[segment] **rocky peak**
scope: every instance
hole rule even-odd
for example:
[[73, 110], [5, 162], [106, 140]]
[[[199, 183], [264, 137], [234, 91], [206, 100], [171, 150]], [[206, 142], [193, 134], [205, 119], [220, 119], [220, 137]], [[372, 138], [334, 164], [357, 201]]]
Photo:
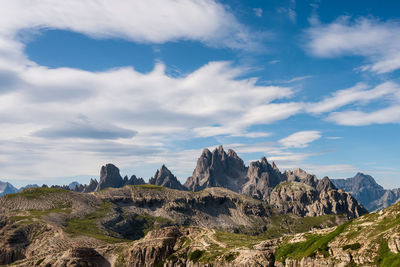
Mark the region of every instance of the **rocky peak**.
[[326, 175], [323, 179], [319, 180], [318, 180], [316, 188], [318, 192], [331, 190], [333, 189], [337, 189], [335, 185], [332, 182]]
[[[345, 179], [336, 179], [332, 180], [336, 187], [348, 192], [349, 192], [358, 200], [369, 210], [372, 211], [385, 207], [392, 204], [397, 201], [398, 198], [388, 198], [385, 196], [392, 195], [390, 193], [377, 183], [373, 177], [359, 172], [353, 177]], [[390, 190], [394, 193], [396, 191]]]
[[149, 183], [152, 184], [180, 190], [186, 190], [186, 189], [178, 180], [165, 165], [162, 165], [160, 169], [156, 171], [154, 177], [150, 178]]
[[135, 176], [137, 175], [132, 175], [130, 178], [125, 181], [125, 178], [124, 181], [124, 186], [127, 185], [138, 185], [145, 184], [145, 182], [143, 178], [139, 178]]
[[88, 185], [85, 185], [82, 191], [82, 192], [86, 193], [90, 192], [94, 192], [96, 189], [99, 183], [98, 183], [97, 179], [90, 179], [90, 181]]
[[300, 182], [304, 183], [313, 187], [316, 187], [318, 182], [318, 180], [316, 176], [308, 173], [305, 171], [299, 168], [292, 170], [288, 170], [284, 172], [284, 174], [286, 177], [287, 181]]
[[198, 191], [208, 187], [224, 187], [232, 190], [238, 192], [241, 184], [243, 181], [245, 176], [246, 170], [243, 160], [238, 157], [236, 153], [232, 150], [225, 152], [222, 146], [219, 146], [211, 152], [207, 149], [204, 149], [200, 157], [197, 162], [197, 164], [192, 176], [189, 177], [185, 185], [189, 190]]
[[114, 165], [110, 163], [103, 166], [101, 167], [100, 176], [100, 180], [98, 186], [97, 186], [95, 191], [99, 191], [105, 188], [110, 187], [118, 188], [123, 186], [123, 180], [120, 174], [120, 172], [118, 168]]
[[283, 181], [284, 177], [274, 163], [274, 166], [270, 165], [265, 157], [263, 157], [258, 161], [251, 162], [247, 172], [247, 180], [240, 191], [244, 194], [263, 199], [268, 195], [270, 191], [282, 181]]

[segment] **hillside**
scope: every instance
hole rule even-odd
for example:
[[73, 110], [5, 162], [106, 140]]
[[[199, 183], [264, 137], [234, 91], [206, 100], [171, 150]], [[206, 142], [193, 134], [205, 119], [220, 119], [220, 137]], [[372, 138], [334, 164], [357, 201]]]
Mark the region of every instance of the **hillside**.
[[[180, 191], [152, 185], [138, 185], [115, 189], [107, 189], [91, 194], [80, 193], [56, 188], [30, 188], [16, 194], [10, 194], [0, 198], [0, 264], [14, 263], [20, 266], [44, 265], [49, 266], [74, 266], [73, 262], [86, 263], [101, 262], [115, 266], [126, 266], [116, 264], [121, 260], [120, 255], [125, 253], [132, 264], [137, 260], [134, 256], [138, 245], [133, 241], [141, 242], [156, 241], [148, 236], [157, 236], [158, 243], [167, 238], [168, 243], [171, 235], [181, 238], [181, 246], [185, 243], [183, 239], [196, 239], [192, 246], [199, 243], [207, 249], [213, 243], [220, 244], [219, 239], [248, 237], [251, 244], [272, 238], [279, 238], [284, 234], [308, 231], [312, 228], [329, 227], [346, 221], [347, 215], [334, 214], [316, 217], [302, 217], [293, 214], [283, 215], [262, 201], [250, 198], [223, 188], [210, 188], [200, 192]], [[217, 253], [230, 257], [229, 250], [224, 249]], [[162, 256], [153, 256], [152, 261], [160, 259], [165, 260]], [[185, 257], [190, 257], [192, 251], [188, 250]], [[171, 252], [164, 252], [163, 256], [169, 256]], [[194, 251], [195, 247], [187, 246]], [[231, 243], [230, 248], [235, 247]], [[147, 234], [146, 238], [142, 239]]]
[[[285, 262], [287, 266], [383, 266], [388, 267], [393, 266], [400, 266], [400, 202], [394, 205], [378, 212], [368, 214], [356, 219], [347, 222], [330, 231], [302, 234], [291, 237], [287, 237], [277, 250], [275, 256], [277, 261]], [[276, 266], [282, 266], [280, 263]]]

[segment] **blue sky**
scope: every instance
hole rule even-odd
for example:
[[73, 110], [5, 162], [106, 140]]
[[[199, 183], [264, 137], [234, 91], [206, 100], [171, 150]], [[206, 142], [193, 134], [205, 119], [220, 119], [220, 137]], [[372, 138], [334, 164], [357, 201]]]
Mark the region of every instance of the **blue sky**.
[[374, 1], [215, 1], [211, 0], [119, 1], [33, 1], [27, 6], [23, 0], [11, 0], [1, 2], [0, 17], [0, 164], [2, 172], [0, 179], [19, 186], [31, 183], [66, 184], [73, 180], [86, 183], [90, 177], [97, 177], [101, 165], [112, 161], [120, 168], [122, 174], [135, 174], [148, 179], [164, 163], [183, 181], [190, 175], [203, 148], [212, 148], [220, 144], [235, 150], [247, 163], [265, 156], [283, 170], [300, 167], [321, 177], [343, 178], [352, 176], [359, 171], [372, 175], [386, 188], [400, 187], [400, 144], [398, 137], [400, 130], [400, 3], [389, 1], [384, 4]]

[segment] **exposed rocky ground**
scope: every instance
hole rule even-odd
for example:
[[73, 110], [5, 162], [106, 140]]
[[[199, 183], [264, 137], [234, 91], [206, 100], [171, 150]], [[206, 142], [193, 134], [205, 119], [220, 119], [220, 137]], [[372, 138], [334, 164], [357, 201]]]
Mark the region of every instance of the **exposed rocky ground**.
[[[115, 266], [143, 266], [143, 262], [150, 266], [155, 263], [164, 262], [170, 257], [178, 261], [167, 263], [173, 266], [182, 266], [194, 264], [202, 257], [210, 257], [207, 261], [215, 261], [223, 265], [238, 257], [244, 266], [271, 256], [252, 250], [251, 245], [289, 233], [303, 232], [311, 229], [336, 225], [347, 220], [346, 214], [334, 214], [316, 217], [303, 217], [293, 214], [283, 215], [264, 201], [251, 198], [223, 188], [208, 188], [200, 192], [181, 191], [153, 185], [139, 185], [120, 188], [111, 188], [88, 194], [55, 188], [30, 188], [16, 194], [11, 194], [0, 198], [0, 264], [15, 264], [21, 266], [78, 266]], [[232, 238], [236, 244], [251, 242], [243, 247], [223, 243]], [[211, 248], [216, 255], [204, 252]]]
[[209, 188], [200, 192], [180, 191], [152, 185], [138, 185], [115, 189], [111, 188], [89, 194], [51, 188], [30, 188], [20, 193], [3, 196], [0, 201], [0, 264], [12, 264], [18, 266], [396, 266], [400, 261], [400, 203], [376, 213], [367, 214], [346, 222], [347, 213], [318, 216], [302, 216], [292, 213], [284, 214], [264, 201], [250, 198], [223, 188]]

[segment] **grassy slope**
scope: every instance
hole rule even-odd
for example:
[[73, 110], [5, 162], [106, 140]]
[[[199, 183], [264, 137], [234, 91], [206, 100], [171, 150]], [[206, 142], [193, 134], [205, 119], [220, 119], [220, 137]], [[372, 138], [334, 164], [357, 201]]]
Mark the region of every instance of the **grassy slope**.
[[[317, 253], [325, 257], [329, 257], [329, 247], [341, 244], [340, 248], [346, 251], [354, 253], [366, 253], [361, 255], [375, 255], [372, 264], [378, 266], [400, 266], [400, 253], [394, 253], [389, 250], [388, 243], [388, 239], [395, 234], [400, 234], [400, 202], [380, 212], [371, 213], [345, 223], [339, 226], [333, 231], [327, 234], [321, 235], [308, 235], [305, 241], [294, 243], [283, 243], [277, 250], [275, 256], [278, 261], [284, 262], [286, 258], [299, 259], [306, 257], [314, 257]], [[352, 266], [357, 266], [352, 261]]]

